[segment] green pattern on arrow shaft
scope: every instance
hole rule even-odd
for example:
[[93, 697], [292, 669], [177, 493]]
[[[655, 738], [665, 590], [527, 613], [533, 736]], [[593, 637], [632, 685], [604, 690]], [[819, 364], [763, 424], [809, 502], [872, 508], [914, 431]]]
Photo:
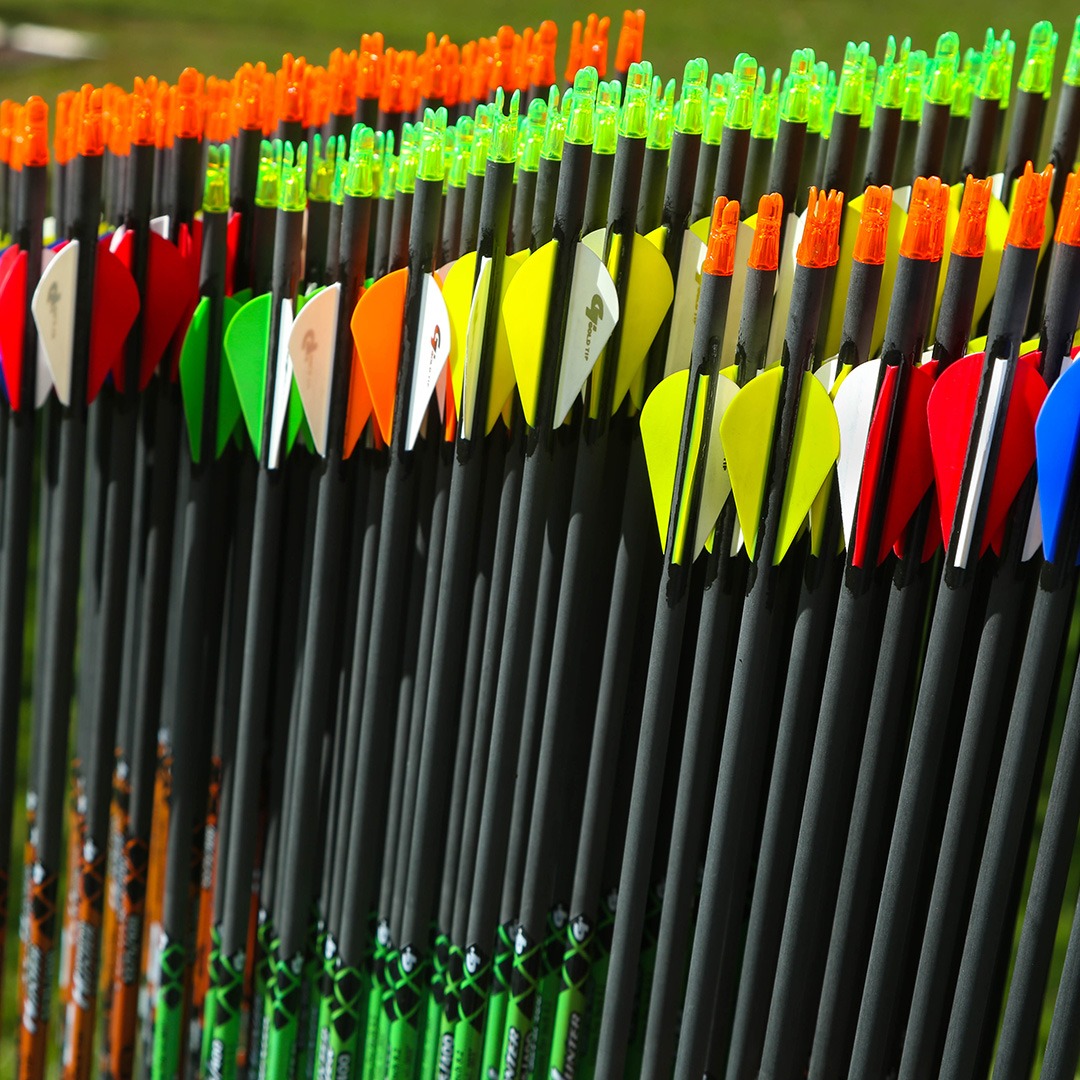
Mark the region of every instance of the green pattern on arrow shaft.
[[217, 926], [211, 928], [210, 936], [209, 967], [211, 978], [204, 1000], [201, 1032], [200, 1063], [200, 1075], [206, 1075], [212, 1041], [212, 1035], [216, 1017], [218, 988], [214, 981], [213, 975], [220, 962], [220, 952], [221, 938]]
[[213, 1014], [205, 1013], [207, 1029], [211, 1034], [206, 1042], [206, 1058], [202, 1071], [203, 1080], [236, 1080], [240, 1037], [244, 968], [243, 954], [228, 957], [219, 952], [216, 963], [211, 970], [211, 996], [214, 1003]]
[[512, 969], [501, 1053], [500, 1077], [504, 1080], [524, 1080], [534, 1067], [535, 1059], [540, 984], [542, 979], [543, 943], [531, 941], [520, 927], [515, 942]]
[[387, 981], [390, 991], [386, 1011], [390, 1023], [388, 1045], [387, 1080], [413, 1080], [419, 1039], [419, 1028], [427, 986], [429, 959], [419, 955], [411, 945], [406, 945], [401, 949], [396, 951], [386, 965]]
[[513, 949], [512, 926], [503, 923], [498, 930], [495, 956], [492, 963], [491, 988], [487, 1003], [482, 1056], [482, 1072], [484, 1076], [498, 1075], [510, 988], [510, 982], [513, 960]]
[[170, 941], [163, 934], [160, 952], [160, 971], [158, 995], [154, 1021], [152, 1071], [153, 1080], [173, 1080], [179, 1075], [181, 1060], [184, 1002], [184, 977], [186, 962], [186, 951], [182, 943]]
[[[452, 1026], [445, 1016], [445, 1006], [448, 984], [452, 978], [449, 940], [445, 934], [436, 932], [432, 956], [420, 1065], [420, 1080], [434, 1080], [443, 1075], [442, 1052], [444, 1036], [452, 1032]], [[449, 1077], [449, 1052], [447, 1052], [445, 1078]]]
[[299, 1049], [302, 1002], [302, 979], [304, 971], [304, 954], [300, 953], [286, 959], [281, 957], [277, 941], [275, 941], [267, 1016], [264, 1026], [266, 1043], [264, 1056], [265, 1067], [260, 1074], [267, 1080], [289, 1080], [296, 1075]]
[[249, 1075], [256, 1077], [264, 1076], [265, 1034], [272, 977], [273, 955], [276, 943], [270, 922], [265, 912], [260, 912], [260, 920], [256, 935], [256, 955], [253, 968], [252, 993], [248, 1054]]
[[591, 987], [595, 934], [589, 919], [579, 915], [569, 923], [564, 936], [564, 948], [554, 1012], [554, 1028], [550, 1057], [550, 1076], [574, 1080], [579, 1076], [579, 1068], [588, 1039], [589, 993]]
[[364, 1036], [362, 1042], [364, 1049], [363, 1069], [360, 1075], [365, 1080], [374, 1080], [377, 1068], [383, 1059], [379, 1053], [379, 1037], [380, 1027], [385, 1017], [382, 1007], [383, 970], [386, 952], [385, 946], [377, 941], [371, 963], [371, 970], [369, 976]]
[[542, 1075], [546, 1073], [553, 1038], [555, 1014], [554, 1006], [561, 983], [561, 971], [565, 931], [567, 923], [567, 911], [562, 905], [557, 905], [549, 911], [547, 934], [543, 949], [542, 973], [536, 1012], [538, 1017], [534, 1066], [528, 1075], [529, 1079], [538, 1073]]

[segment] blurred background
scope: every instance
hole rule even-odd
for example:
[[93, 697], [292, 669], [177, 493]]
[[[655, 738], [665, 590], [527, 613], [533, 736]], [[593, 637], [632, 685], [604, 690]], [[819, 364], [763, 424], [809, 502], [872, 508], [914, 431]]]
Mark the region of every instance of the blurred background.
[[[333, 48], [356, 49], [362, 32], [383, 31], [388, 47], [422, 50], [427, 31], [448, 35], [459, 44], [496, 31], [507, 20], [518, 30], [553, 18], [561, 31], [557, 70], [562, 75], [573, 21], [587, 17], [590, 9], [562, 0], [507, 2], [486, 0], [451, 5], [425, 0], [410, 0], [381, 6], [341, 4], [338, 0], [87, 0], [45, 3], [0, 6], [0, 98], [24, 99], [38, 93], [51, 103], [59, 91], [110, 81], [129, 88], [134, 76], [155, 75], [172, 83], [184, 66], [193, 65], [206, 75], [230, 76], [243, 61], [264, 61], [274, 70], [286, 50], [323, 64]], [[1057, 0], [1031, 5], [996, 0], [946, 7], [937, 0], [910, 0], [902, 5], [870, 4], [854, 0], [794, 0], [787, 4], [719, 4], [711, 0], [671, 0], [647, 7], [644, 56], [665, 79], [679, 76], [687, 58], [703, 55], [712, 70], [728, 71], [737, 52], [747, 51], [769, 70], [787, 66], [792, 49], [809, 46], [833, 67], [840, 65], [846, 40], [869, 41], [872, 55], [881, 58], [887, 35], [911, 36], [913, 46], [932, 53], [938, 34], [951, 29], [959, 33], [962, 50], [982, 43], [987, 26], [1010, 30], [1017, 43], [1017, 67], [1033, 20], [1050, 19], [1060, 34], [1056, 77], [1060, 77], [1077, 8]], [[0, 1078], [13, 1076], [17, 996], [15, 985], [16, 948], [8, 948], [0, 1028]], [[1059, 927], [1057, 952], [1044, 1019], [1044, 1041], [1080, 879], [1080, 859], [1076, 859]], [[1065, 704], [1061, 700], [1048, 759], [1052, 770]], [[622, 8], [598, 10], [612, 18], [612, 58]], [[1075, 663], [1080, 625], [1075, 621], [1066, 664]], [[9, 941], [16, 937], [17, 905], [13, 903], [8, 920]], [[1038, 816], [1040, 824], [1052, 773], [1048, 769]], [[26, 709], [21, 748], [25, 762], [29, 717]], [[14, 852], [21, 851], [24, 828], [17, 822]], [[1038, 837], [1029, 860], [1029, 877]], [[20, 895], [17, 881], [10, 895]]]
[[[36, 92], [48, 98], [86, 82], [129, 85], [134, 75], [155, 75], [172, 83], [183, 66], [193, 65], [206, 74], [230, 76], [243, 61], [265, 61], [274, 68], [285, 50], [323, 64], [333, 47], [356, 48], [361, 32], [383, 31], [387, 44], [399, 49], [422, 49], [426, 32], [447, 33], [457, 43], [495, 32], [501, 23], [510, 22], [519, 30], [553, 18], [560, 28], [559, 70], [561, 75], [573, 20], [586, 18], [590, 9], [564, 0], [530, 0], [509, 4], [496, 0], [477, 0], [453, 5], [416, 0], [378, 6], [342, 4], [336, 0], [185, 0], [87, 0], [0, 6], [0, 96], [19, 99]], [[951, 28], [960, 35], [962, 50], [981, 43], [987, 26], [1010, 29], [1021, 54], [1031, 21], [1051, 19], [1063, 40], [1057, 56], [1060, 71], [1077, 7], [1057, 0], [1032, 5], [989, 0], [979, 4], [944, 5], [934, 0], [911, 0], [903, 5], [862, 3], [855, 0], [797, 0], [788, 4], [721, 4], [699, 0], [669, 0], [646, 6], [645, 56], [665, 79], [679, 76], [686, 59], [702, 54], [713, 70], [728, 70], [737, 52], [747, 51], [768, 69], [787, 66], [792, 49], [809, 46], [833, 66], [839, 65], [847, 39], [869, 41], [872, 55], [881, 57], [887, 35], [911, 35], [913, 46], [932, 52], [938, 34]], [[57, 61], [24, 50], [39, 37], [68, 52], [93, 51], [93, 57]], [[85, 40], [25, 33], [25, 24], [75, 30], [88, 35]], [[612, 18], [611, 44], [614, 49], [622, 8], [597, 9]]]

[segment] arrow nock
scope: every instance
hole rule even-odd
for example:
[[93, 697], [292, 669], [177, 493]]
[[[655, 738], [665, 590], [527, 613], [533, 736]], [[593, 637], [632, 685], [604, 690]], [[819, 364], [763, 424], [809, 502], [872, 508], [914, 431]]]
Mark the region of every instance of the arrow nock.
[[739, 202], [722, 196], [715, 201], [705, 259], [702, 265], [702, 273], [714, 276], [731, 277], [734, 271], [735, 247], [739, 221]]

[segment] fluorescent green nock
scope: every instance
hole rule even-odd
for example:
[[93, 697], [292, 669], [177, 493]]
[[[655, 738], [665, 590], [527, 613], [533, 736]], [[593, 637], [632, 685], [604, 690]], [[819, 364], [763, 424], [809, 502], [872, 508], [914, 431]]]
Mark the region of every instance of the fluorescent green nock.
[[959, 57], [959, 36], [953, 31], [947, 31], [939, 36], [934, 57], [927, 62], [925, 82], [925, 101], [935, 105], [951, 105]]
[[443, 182], [445, 174], [445, 161], [443, 145], [447, 122], [447, 115], [445, 107], [440, 107], [436, 110], [426, 109], [421, 132], [417, 172], [418, 178], [427, 181]]
[[1072, 86], [1080, 85], [1080, 16], [1078, 16], [1075, 23], [1066, 60], [1063, 76], [1063, 81]]
[[353, 127], [345, 186], [346, 194], [356, 197], [370, 197], [374, 191], [374, 163], [376, 159], [376, 143], [375, 134], [371, 128], [359, 124]]
[[421, 124], [413, 124], [406, 122], [402, 126], [400, 151], [397, 158], [397, 170], [394, 185], [394, 190], [401, 193], [414, 193], [417, 175], [420, 134]]
[[675, 80], [671, 79], [667, 84], [660, 96], [653, 101], [649, 123], [649, 131], [646, 144], [647, 148], [666, 151], [670, 149], [673, 137], [675, 118]]
[[536, 98], [530, 103], [518, 136], [518, 169], [533, 172], [538, 171], [541, 154], [543, 147], [548, 111], [546, 103], [542, 98]]
[[1006, 102], [1008, 97], [1008, 89], [1005, 83], [1011, 70], [1011, 57], [1015, 47], [1007, 29], [1001, 39], [995, 40], [993, 30], [988, 28], [986, 42], [979, 71], [975, 80], [975, 93], [980, 99], [1001, 101], [1004, 95]]
[[384, 149], [377, 157], [380, 172], [379, 181], [379, 198], [392, 199], [394, 195], [398, 165], [398, 159], [394, 152], [394, 140], [392, 132], [387, 132], [384, 141]]
[[758, 66], [755, 58], [745, 53], [740, 53], [735, 60], [731, 85], [728, 94], [727, 110], [723, 127], [735, 130], [743, 130], [750, 129], [752, 125], [754, 101], [758, 77]]
[[469, 159], [469, 172], [474, 175], [480, 176], [484, 175], [491, 140], [494, 106], [481, 104], [476, 109]]
[[330, 200], [336, 165], [339, 155], [344, 158], [344, 138], [340, 136], [326, 140], [324, 155], [322, 138], [317, 132], [312, 141], [312, 162], [308, 190], [308, 199], [318, 202], [326, 202]]
[[307, 201], [306, 179], [307, 171], [307, 143], [302, 141], [295, 150], [291, 141], [285, 141], [281, 167], [281, 178], [277, 209], [285, 211], [302, 211], [306, 209]]
[[1052, 89], [1053, 73], [1058, 36], [1049, 21], [1043, 20], [1035, 24], [1030, 31], [1026, 56], [1018, 79], [1018, 89], [1030, 93], [1041, 93], [1048, 98]]
[[282, 142], [276, 139], [272, 141], [263, 138], [260, 145], [260, 155], [256, 187], [255, 205], [266, 208], [275, 208], [278, 203], [282, 154]]
[[727, 105], [733, 78], [731, 73], [717, 73], [712, 76], [703, 131], [703, 141], [711, 145], [720, 145], [722, 132], [726, 118]]
[[902, 108], [907, 58], [910, 50], [910, 38], [905, 38], [898, 53], [895, 39], [891, 34], [888, 39], [884, 58], [878, 69], [875, 88], [875, 105], [884, 108], [897, 109]]
[[207, 153], [207, 163], [204, 190], [203, 209], [204, 213], [222, 213], [228, 211], [230, 203], [230, 148], [227, 143], [209, 146]]
[[765, 89], [764, 80], [756, 95], [754, 117], [751, 131], [754, 138], [771, 140], [776, 138], [779, 121], [779, 102], [781, 69], [777, 68], [774, 72], [769, 89]]
[[489, 159], [494, 162], [511, 163], [517, 159], [517, 145], [519, 134], [519, 124], [520, 94], [516, 89], [511, 96], [508, 113], [504, 115], [501, 100], [497, 93], [489, 153]]
[[453, 147], [452, 154], [448, 164], [447, 182], [450, 187], [465, 188], [473, 133], [473, 121], [471, 116], [461, 116], [454, 126]]
[[795, 49], [792, 54], [789, 72], [783, 84], [778, 103], [779, 119], [789, 123], [806, 123], [808, 119], [811, 86], [815, 56], [812, 49]]
[[863, 107], [863, 88], [867, 73], [867, 59], [869, 55], [869, 46], [866, 41], [858, 45], [849, 41], [845, 50], [845, 55], [838, 82], [835, 110], [846, 115], [861, 115]]
[[950, 115], [963, 118], [970, 116], [971, 106], [974, 95], [975, 78], [982, 65], [982, 53], [969, 47], [965, 53], [963, 64], [957, 75], [954, 85], [953, 97], [951, 105]]
[[905, 73], [902, 112], [902, 120], [920, 120], [922, 112], [924, 80], [924, 73], [926, 69], [926, 53], [922, 50], [915, 50], [908, 55]]
[[814, 65], [808, 89], [807, 114], [807, 132], [813, 134], [821, 134], [824, 127], [825, 97], [826, 85], [830, 74], [827, 62], [819, 61]]
[[874, 112], [874, 94], [876, 83], [876, 76], [877, 64], [873, 56], [868, 56], [867, 62], [866, 76], [864, 80], [862, 113], [860, 121], [860, 128], [871, 128]]
[[695, 58], [686, 63], [679, 99], [675, 108], [674, 126], [677, 131], [684, 134], [702, 134], [704, 127], [705, 109], [708, 75], [708, 63], [702, 58]]
[[836, 72], [830, 69], [824, 87], [821, 134], [826, 140], [830, 137], [833, 118], [835, 113], [838, 94], [838, 86]]
[[616, 148], [618, 135], [619, 109], [609, 82], [601, 81], [598, 85], [593, 150], [595, 154], [614, 155]]
[[1015, 41], [1010, 38], [1005, 44], [1002, 71], [1002, 89], [1000, 103], [1000, 108], [1007, 111], [1011, 98], [1012, 78], [1016, 45]]
[[544, 137], [541, 150], [541, 158], [557, 161], [561, 160], [565, 133], [565, 116], [562, 109], [559, 92], [557, 86], [552, 86], [549, 91], [549, 96], [546, 114]]
[[646, 61], [641, 63], [632, 63], [627, 76], [626, 93], [619, 119], [618, 129], [620, 137], [633, 138], [646, 138], [649, 128], [649, 103], [652, 86], [652, 65]]
[[565, 96], [569, 99], [569, 106], [564, 100], [564, 108], [568, 108], [565, 139], [573, 145], [591, 146], [594, 134], [596, 97], [598, 77], [595, 67], [584, 67], [577, 72], [572, 90]]

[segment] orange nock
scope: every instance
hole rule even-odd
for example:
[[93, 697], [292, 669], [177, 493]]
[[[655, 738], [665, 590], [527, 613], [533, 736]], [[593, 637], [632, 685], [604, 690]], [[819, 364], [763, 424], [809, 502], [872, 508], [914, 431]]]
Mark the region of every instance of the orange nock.
[[383, 37], [381, 33], [362, 35], [360, 49], [357, 60], [356, 88], [358, 97], [365, 100], [377, 99], [380, 95], [385, 65]]
[[277, 74], [277, 111], [278, 119], [283, 122], [302, 122], [304, 115], [304, 76], [307, 65], [303, 57], [296, 58], [290, 53], [285, 53], [282, 59], [282, 64]]
[[78, 101], [79, 115], [76, 136], [77, 153], [85, 157], [101, 156], [104, 150], [104, 128], [102, 110], [102, 90], [85, 83], [81, 89]]
[[331, 54], [329, 72], [331, 87], [331, 110], [334, 115], [354, 115], [355, 109], [358, 62], [356, 51], [346, 53], [339, 48]]
[[968, 174], [965, 185], [957, 223], [951, 247], [952, 254], [977, 258], [981, 258], [985, 252], [987, 215], [992, 192], [992, 178], [977, 179]]
[[1025, 164], [1024, 172], [1017, 182], [1006, 240], [1007, 245], [1028, 249], [1039, 249], [1044, 238], [1046, 208], [1053, 176], [1053, 166], [1049, 165], [1040, 173], [1035, 173], [1030, 161]]
[[582, 24], [579, 20], [575, 20], [572, 25], [571, 38], [567, 63], [564, 78], [567, 83], [572, 83], [577, 72], [583, 65]]
[[616, 50], [615, 69], [618, 74], [625, 74], [632, 63], [641, 61], [642, 55], [645, 12], [640, 9], [636, 11], [625, 10], [624, 13]]
[[610, 23], [610, 18], [606, 16], [600, 19], [594, 14], [590, 14], [587, 22], [583, 39], [583, 47], [582, 66], [591, 66], [596, 68], [599, 79], [605, 79], [607, 72], [608, 50]]
[[533, 41], [533, 47], [529, 65], [529, 75], [531, 86], [545, 88], [556, 82], [555, 58], [558, 36], [557, 24], [549, 19], [541, 23]]
[[131, 143], [131, 123], [132, 101], [131, 96], [123, 92], [118, 92], [111, 104], [110, 127], [108, 144], [110, 152], [115, 156], [124, 157], [129, 155]]
[[182, 138], [197, 139], [201, 137], [203, 117], [201, 103], [203, 77], [194, 67], [188, 67], [183, 70], [176, 85], [173, 103], [174, 110], [173, 129], [176, 136]]
[[56, 107], [56, 122], [54, 132], [54, 153], [57, 164], [66, 164], [72, 158], [73, 130], [72, 126], [73, 116], [73, 106], [76, 95], [74, 91], [65, 91], [58, 95]]
[[1055, 239], [1057, 243], [1062, 243], [1071, 246], [1080, 246], [1080, 176], [1076, 172], [1069, 174], [1066, 183], [1066, 187], [1059, 213]]
[[715, 202], [706, 254], [701, 271], [711, 275], [731, 277], [734, 271], [735, 250], [739, 219], [739, 202], [722, 196]]
[[14, 100], [4, 99], [0, 104], [0, 162], [10, 163], [11, 148], [13, 129], [17, 120], [18, 106]]
[[763, 271], [776, 271], [778, 266], [780, 229], [783, 213], [783, 197], [778, 193], [762, 195], [759, 200], [755, 230], [747, 265], [751, 268]]
[[839, 231], [843, 200], [843, 193], [832, 190], [827, 194], [811, 186], [805, 225], [797, 253], [797, 260], [800, 265], [813, 269], [821, 269], [835, 265], [839, 257]]
[[899, 253], [906, 258], [928, 261], [938, 261], [943, 253], [945, 223], [950, 189], [936, 177], [918, 177], [914, 182], [909, 205], [909, 213]]
[[867, 187], [863, 197], [863, 206], [853, 252], [853, 260], [868, 265], [883, 265], [885, 261], [889, 221], [892, 203], [892, 190], [889, 185]]
[[48, 137], [48, 105], [40, 96], [31, 96], [22, 112], [23, 126], [21, 156], [23, 163], [29, 166], [45, 166], [49, 160]]

